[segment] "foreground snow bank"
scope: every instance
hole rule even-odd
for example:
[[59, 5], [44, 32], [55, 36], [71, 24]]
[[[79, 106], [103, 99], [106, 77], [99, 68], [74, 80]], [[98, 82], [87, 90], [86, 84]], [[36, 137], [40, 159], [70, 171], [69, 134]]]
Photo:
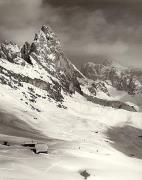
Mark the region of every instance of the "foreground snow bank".
[[[0, 117], [0, 125], [9, 128], [9, 133], [6, 137], [6, 140], [12, 142], [12, 145], [8, 147], [4, 146], [0, 146], [0, 173], [0, 179], [5, 180], [13, 179], [16, 180], [44, 180], [48, 179], [52, 180], [56, 180], [60, 178], [63, 180], [81, 180], [84, 178], [80, 175], [80, 171], [85, 170], [90, 174], [88, 180], [94, 179], [95, 180], [124, 180], [128, 179], [133, 180], [141, 180], [142, 174], [142, 160], [137, 155], [132, 157], [130, 153], [125, 153], [122, 149], [125, 149], [125, 143], [120, 144], [123, 148], [116, 148], [115, 142], [122, 140], [119, 136], [126, 137], [127, 132], [123, 131], [113, 134], [116, 138], [112, 138], [106, 133], [109, 129], [122, 128], [128, 126], [134, 127], [138, 129], [142, 129], [142, 114], [140, 113], [128, 112], [124, 110], [118, 110], [108, 107], [103, 107], [99, 105], [96, 105], [88, 101], [77, 93], [72, 97], [66, 96], [65, 104], [69, 109], [63, 109], [57, 108], [56, 104], [43, 99], [38, 98], [36, 105], [42, 111], [36, 112], [29, 108], [30, 107], [19, 99], [22, 97], [21, 92], [16, 93], [8, 88], [4, 89], [1, 89], [0, 102], [0, 108], [3, 113], [11, 114], [17, 119], [13, 119], [12, 116], [8, 116], [5, 120]], [[40, 142], [48, 142], [49, 149], [49, 155], [38, 154], [38, 156], [27, 148], [19, 145], [26, 141], [24, 136], [27, 132], [28, 139]], [[126, 138], [133, 138], [133, 144], [129, 143], [130, 150], [135, 145], [135, 138], [133, 137], [140, 135], [133, 131], [132, 135]], [[0, 127], [0, 138], [4, 140], [4, 132]], [[19, 136], [18, 140], [13, 136]], [[20, 133], [21, 130], [24, 133]]]

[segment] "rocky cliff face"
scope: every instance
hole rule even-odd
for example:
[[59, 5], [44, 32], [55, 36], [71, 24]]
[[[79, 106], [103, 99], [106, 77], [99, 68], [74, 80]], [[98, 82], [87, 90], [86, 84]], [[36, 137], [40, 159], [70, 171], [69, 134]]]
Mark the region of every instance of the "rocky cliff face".
[[[80, 86], [78, 82], [77, 77], [84, 77], [77, 69], [65, 56], [62, 49], [60, 42], [56, 36], [53, 32], [50, 27], [42, 26], [41, 30], [36, 34], [33, 43], [29, 44], [30, 43], [26, 42], [21, 49], [14, 43], [8, 42], [1, 43], [0, 48], [0, 52], [1, 62], [9, 64], [10, 61], [12, 70], [2, 64], [1, 69], [1, 82], [11, 85], [16, 83], [20, 84], [25, 83], [29, 83], [35, 86], [47, 91], [49, 96], [50, 97], [57, 101], [63, 101], [63, 97], [62, 92], [70, 94], [77, 92], [82, 93]], [[29, 74], [25, 75], [21, 75], [21, 73], [15, 73], [16, 67], [15, 68], [16, 63], [20, 67], [21, 64], [23, 67], [23, 69], [32, 69], [31, 74], [37, 72], [40, 77], [33, 77]], [[43, 78], [43, 71], [45, 76], [43, 80]], [[8, 82], [7, 79], [11, 79]], [[12, 76], [14, 80], [13, 82]]]
[[123, 90], [128, 92], [128, 94], [133, 95], [137, 94], [142, 92], [142, 72], [141, 70], [141, 74], [138, 75], [137, 71], [133, 69], [130, 69], [124, 68], [117, 64], [118, 65], [111, 63], [113, 62], [107, 63], [97, 64], [89, 62], [84, 65], [83, 66], [81, 70], [84, 75], [90, 79], [94, 80], [98, 80], [107, 81], [111, 83], [111, 85], [119, 90]]
[[[30, 44], [26, 42], [21, 50], [21, 53], [24, 60], [33, 65], [32, 60], [33, 58], [36, 62], [38, 64], [50, 74], [54, 77], [58, 79], [62, 85], [63, 90], [66, 91], [70, 91], [71, 93], [77, 91], [81, 94], [81, 91], [78, 85], [77, 81], [77, 77], [83, 77], [83, 76], [79, 71], [67, 58], [64, 53], [62, 49], [61, 44], [57, 37], [50, 27], [44, 26], [43, 25], [39, 33], [35, 35], [34, 41], [30, 46]], [[72, 87], [71, 89], [71, 85], [72, 83]]]
[[0, 44], [0, 58], [2, 58], [8, 60], [9, 62], [16, 63], [20, 57], [20, 49], [14, 42], [10, 42], [6, 41]]
[[[62, 108], [66, 108], [64, 105], [64, 100], [66, 96], [70, 96], [74, 93], [77, 92], [85, 97], [89, 101], [102, 105], [108, 105], [115, 108], [119, 107], [113, 102], [103, 101], [93, 97], [97, 96], [97, 92], [103, 92], [109, 96], [109, 92], [108, 92], [104, 82], [91, 81], [86, 78], [67, 58], [64, 53], [62, 49], [61, 44], [57, 37], [50, 27], [43, 25], [39, 32], [35, 36], [34, 41], [31, 43], [25, 42], [22, 48], [12, 42], [4, 42], [0, 44], [0, 88], [7, 88], [17, 93], [17, 98], [23, 103], [24, 103], [33, 110], [39, 112], [43, 110], [39, 106], [41, 101], [54, 101], [58, 107]], [[96, 67], [91, 65], [91, 69], [86, 65], [83, 72], [86, 76], [90, 78], [94, 75], [92, 79], [97, 80], [96, 75], [104, 76], [105, 72], [106, 66], [111, 65], [109, 61], [103, 64]], [[83, 90], [85, 87], [90, 93], [88, 96]], [[124, 106], [121, 106], [121, 109], [124, 109]], [[127, 110], [132, 110], [131, 108], [127, 108]], [[104, 80], [104, 77], [99, 79]]]

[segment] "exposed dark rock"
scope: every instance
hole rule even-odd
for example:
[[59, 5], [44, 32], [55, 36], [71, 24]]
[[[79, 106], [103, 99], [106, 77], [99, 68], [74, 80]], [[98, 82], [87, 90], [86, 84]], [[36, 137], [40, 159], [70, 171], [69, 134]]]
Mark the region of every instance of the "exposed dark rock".
[[28, 42], [25, 42], [25, 43], [21, 49], [21, 57], [28, 63], [32, 65], [32, 62], [30, 58], [31, 46]]
[[89, 87], [88, 86], [88, 90], [93, 94], [96, 95], [96, 91], [98, 90], [103, 92], [109, 96], [110, 96], [108, 91], [104, 83], [102, 82], [97, 82], [93, 81], [95, 82], [91, 83]]
[[13, 42], [9, 41], [11, 42], [6, 41], [0, 44], [0, 58], [2, 58], [8, 60], [10, 62], [14, 63], [14, 59], [17, 59], [15, 58], [20, 57], [20, 50], [18, 46]]
[[3, 144], [5, 146], [10, 146], [8, 142], [6, 141], [4, 141]]
[[[13, 88], [22, 87], [22, 83], [25, 82], [33, 85], [34, 86], [44, 90], [47, 91], [49, 97], [55, 100], [56, 101], [63, 101], [63, 97], [61, 93], [62, 90], [69, 94], [74, 92], [77, 91], [81, 94], [81, 89], [76, 77], [77, 76], [74, 77], [75, 74], [81, 75], [79, 72], [69, 60], [65, 57], [63, 52], [59, 41], [56, 36], [52, 31], [50, 27], [42, 26], [41, 31], [37, 34], [35, 36], [34, 42], [30, 45], [27, 41], [24, 45], [21, 50], [21, 52], [15, 44], [8, 43], [6, 44], [1, 44], [1, 57], [13, 63], [15, 63], [14, 59], [19, 55], [19, 59], [21, 54], [21, 59], [24, 59], [27, 63], [32, 64], [31, 57], [35, 60], [35, 62], [51, 75], [54, 78], [51, 78], [51, 83], [48, 83], [40, 79], [35, 78], [31, 79], [30, 77], [21, 75], [7, 70], [2, 67], [1, 68], [0, 70], [3, 75], [0, 78], [2, 84], [6, 84]], [[74, 91], [72, 92], [69, 91], [70, 82], [72, 82]], [[19, 51], [20, 55], [16, 53]], [[13, 50], [17, 48], [19, 50]], [[52, 79], [55, 79], [56, 77], [57, 81]], [[32, 97], [31, 101], [34, 101]]]
[[[65, 56], [62, 49], [60, 42], [57, 37], [53, 32], [51, 28], [47, 26], [43, 25], [40, 31], [35, 35], [34, 42], [30, 45], [27, 41], [24, 45], [21, 50], [21, 54], [22, 58], [26, 60], [28, 63], [32, 64], [32, 62], [30, 58], [31, 57], [50, 74], [61, 82], [61, 86], [60, 84], [52, 80], [54, 84], [54, 88], [57, 90], [55, 94], [56, 98], [61, 96], [61, 89], [62, 89], [67, 93], [75, 93], [75, 91], [82, 93], [80, 86], [78, 82], [77, 77], [82, 77], [82, 75], [77, 69]], [[47, 85], [45, 84], [45, 88], [43, 87], [44, 83], [42, 83], [42, 89], [46, 89], [47, 89]], [[50, 86], [48, 89], [50, 91]], [[55, 69], [55, 72], [52, 70]], [[36, 83], [38, 83], [37, 81], [36, 79]]]
[[[14, 89], [18, 89], [24, 87], [24, 83], [43, 90], [48, 93], [43, 96], [38, 94], [31, 88], [27, 86], [27, 91], [23, 92], [23, 99], [20, 99], [23, 101], [33, 109], [39, 112], [41, 110], [33, 106], [35, 102], [36, 104], [38, 98], [46, 99], [51, 100], [52, 99], [56, 101], [59, 108], [66, 108], [63, 104], [64, 98], [64, 94], [71, 96], [73, 93], [77, 92], [85, 97], [90, 101], [104, 106], [109, 106], [120, 109], [124, 109], [132, 111], [135, 111], [134, 108], [124, 103], [116, 101], [108, 101], [100, 99], [95, 97], [97, 91], [101, 91], [109, 95], [109, 93], [105, 85], [104, 80], [110, 80], [114, 86], [119, 89], [126, 90], [130, 94], [134, 94], [135, 90], [134, 76], [131, 75], [131, 72], [123, 75], [121, 72], [121, 77], [119, 77], [116, 71], [112, 66], [112, 62], [106, 61], [101, 64], [89, 64], [85, 65], [83, 71], [86, 76], [95, 80], [97, 79], [101, 79], [101, 82], [93, 81], [90, 84], [87, 78], [86, 80], [83, 75], [71, 62], [65, 55], [62, 49], [61, 44], [59, 40], [51, 28], [44, 25], [41, 29], [35, 36], [34, 40], [31, 44], [26, 41], [20, 51], [18, 46], [14, 43], [10, 42], [5, 42], [0, 44], [0, 57], [9, 62], [20, 66], [24, 66], [29, 68], [36, 68], [33, 70], [40, 75], [36, 78], [29, 75], [25, 73], [16, 72], [2, 66], [0, 66], [0, 83], [9, 86]], [[86, 83], [91, 94], [91, 96], [87, 95], [83, 92], [81, 88], [81, 84], [79, 79], [83, 79]], [[43, 78], [42, 71], [38, 71], [38, 68], [44, 72], [46, 72], [48, 81]]]
[[33, 143], [24, 143], [26, 144], [22, 144], [22, 146], [27, 147], [35, 147], [35, 144]]
[[85, 180], [91, 175], [86, 171], [88, 170], [82, 170], [79, 172], [81, 176], [83, 176]]
[[110, 101], [102, 99], [100, 99], [96, 97], [91, 96], [84, 94], [84, 95], [88, 101], [90, 101], [96, 104], [100, 104], [99, 105], [111, 107], [117, 109], [123, 109], [129, 111], [136, 112], [135, 108], [134, 107], [122, 102], [118, 101]]
[[127, 94], [133, 95], [139, 92], [142, 92], [142, 71], [141, 69], [141, 73], [136, 73], [138, 72], [132, 69], [118, 67], [111, 62], [105, 62], [100, 64], [96, 64], [91, 62], [88, 63], [86, 63], [83, 67], [82, 65], [82, 70], [81, 70], [84, 75], [90, 79], [95, 80], [110, 81], [113, 87], [117, 88], [119, 90], [123, 90], [127, 92], [129, 93]]

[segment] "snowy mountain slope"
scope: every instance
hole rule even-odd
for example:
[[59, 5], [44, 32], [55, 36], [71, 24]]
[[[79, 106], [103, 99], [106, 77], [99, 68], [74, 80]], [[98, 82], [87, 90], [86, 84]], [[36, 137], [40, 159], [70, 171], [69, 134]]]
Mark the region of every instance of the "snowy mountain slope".
[[127, 102], [129, 101], [122, 100], [122, 102], [120, 98], [116, 99], [115, 97], [111, 96], [111, 89], [113, 89], [117, 92], [116, 88], [114, 88], [104, 81], [96, 80], [96, 81], [88, 79], [79, 79], [80, 86], [83, 92], [83, 95], [87, 100], [99, 105], [111, 107], [118, 109], [123, 109], [128, 111], [132, 111], [134, 112], [139, 111], [139, 110], [136, 105], [137, 104], [131, 103]]
[[[105, 100], [99, 99], [95, 97], [93, 98], [85, 94], [81, 89], [81, 85], [79, 81], [79, 77], [83, 82], [89, 81], [66, 57], [62, 49], [60, 42], [50, 27], [43, 25], [41, 29], [35, 36], [34, 40], [30, 45], [27, 41], [21, 49], [14, 43], [10, 42], [1, 43], [0, 48], [0, 84], [7, 85], [22, 94], [19, 96], [20, 100], [25, 102], [32, 109], [36, 111], [41, 111], [41, 109], [36, 107], [38, 106], [37, 99], [47, 99], [56, 103], [58, 107], [63, 108], [68, 108], [64, 106], [64, 100], [65, 96], [70, 96], [74, 93], [77, 92], [93, 102], [101, 105], [110, 106], [116, 108], [120, 108], [132, 111], [135, 111], [135, 109], [128, 105], [120, 102], [109, 102]], [[108, 92], [103, 83], [93, 82], [89, 89], [95, 93], [91, 93], [91, 95], [96, 96], [96, 93], [103, 91]], [[40, 93], [36, 93], [36, 91], [40, 91]], [[45, 92], [42, 94], [42, 90]]]
[[[45, 179], [56, 180], [60, 178], [64, 180], [78, 180], [84, 179], [81, 172], [85, 171], [89, 174], [87, 179], [102, 180], [120, 179], [141, 180], [142, 175], [141, 162], [142, 157], [141, 148], [142, 114], [138, 112], [132, 112], [132, 106], [120, 102], [122, 96], [113, 94], [111, 89], [102, 81], [92, 81], [87, 79], [65, 56], [58, 39], [49, 27], [43, 26], [31, 44], [26, 42], [21, 50], [16, 44], [5, 42], [1, 44], [0, 55], [0, 143], [0, 180], [7, 180], [11, 179], [18, 180], [47, 180]], [[49, 154], [35, 154], [27, 147], [21, 145], [26, 142], [47, 143], [49, 147]], [[131, 111], [122, 110], [123, 106], [118, 109], [113, 109], [123, 104]], [[7, 141], [11, 146], [4, 146], [2, 141]], [[111, 103], [104, 107], [105, 103]], [[117, 93], [116, 89], [112, 89]], [[112, 106], [117, 101], [116, 105]]]
[[[88, 80], [95, 84], [97, 83], [102, 88], [98, 91], [98, 93], [96, 89], [95, 94], [98, 98], [103, 99], [110, 101], [119, 101], [134, 107], [136, 111], [141, 111], [141, 107], [142, 77], [142, 70], [140, 69], [134, 69], [126, 67], [124, 67], [118, 63], [116, 61], [115, 63], [112, 61], [106, 60], [103, 62], [98, 63], [100, 62], [95, 63], [89, 62], [82, 66], [82, 70], [81, 70], [85, 76], [93, 80]], [[90, 86], [89, 88], [92, 93], [93, 88]], [[95, 83], [93, 82], [95, 79]]]
[[[15, 44], [9, 43], [2, 43], [1, 46], [0, 57], [1, 55], [1, 73], [3, 74], [1, 78], [1, 83], [5, 83], [4, 78], [5, 76], [15, 76], [15, 79], [19, 77], [18, 81], [21, 82], [29, 83], [33, 85], [41, 88], [45, 90], [50, 91], [49, 93], [52, 98], [57, 101], [62, 101], [63, 99], [61, 91], [62, 90], [67, 93], [71, 93], [77, 91], [81, 93], [76, 77], [84, 77], [65, 56], [60, 45], [60, 43], [56, 36], [49, 27], [43, 26], [42, 27], [38, 34], [37, 33], [34, 40], [31, 45], [26, 43], [21, 50]], [[23, 86], [19, 82], [19, 86]], [[15, 82], [16, 84], [16, 79]], [[8, 82], [11, 83], [13, 82]]]
[[[125, 179], [140, 180], [142, 175], [141, 166], [142, 165], [141, 142], [140, 136], [142, 131], [142, 120], [141, 122], [142, 114], [140, 113], [135, 113], [122, 110], [116, 110], [112, 108], [92, 104], [76, 92], [73, 98], [69, 97], [66, 97], [65, 104], [69, 109], [59, 109], [56, 105], [51, 102], [44, 104], [45, 108], [43, 112], [34, 113], [24, 105], [21, 104], [16, 95], [12, 97], [8, 89], [7, 92], [4, 92], [0, 98], [1, 106], [5, 110], [7, 108], [14, 115], [18, 117], [21, 122], [24, 121], [31, 127], [36, 129], [46, 136], [46, 141], [38, 132], [37, 134], [38, 138], [32, 135], [28, 136], [27, 141], [32, 141], [30, 140], [48, 142], [49, 148], [49, 155], [35, 155], [27, 148], [26, 148], [19, 145], [26, 141], [19, 132], [15, 129], [15, 136], [20, 136], [18, 138], [10, 136], [6, 136], [6, 140], [13, 143], [8, 147], [1, 145], [0, 152], [0, 158], [2, 163], [0, 163], [0, 179], [7, 180], [11, 178], [19, 180], [24, 178], [25, 180], [40, 179], [44, 180], [48, 178], [55, 180], [60, 178], [65, 179], [75, 179], [73, 180], [83, 179], [79, 172], [86, 169], [90, 176], [88, 179], [100, 179], [104, 180], [109, 179]], [[121, 129], [121, 134], [117, 134], [110, 129]], [[9, 102], [9, 97], [6, 96], [8, 92], [12, 100]], [[119, 141], [119, 147], [115, 147], [115, 143]], [[127, 154], [124, 150], [129, 148], [129, 153]], [[138, 131], [133, 131], [134, 127], [140, 130]], [[127, 126], [131, 127], [131, 130], [126, 128], [122, 129]], [[2, 134], [0, 137], [5, 140], [4, 135]], [[7, 127], [12, 123], [7, 123]], [[7, 107], [7, 103], [9, 103], [9, 107]], [[22, 123], [21, 124], [21, 125], [24, 130]]]
[[118, 90], [126, 91], [129, 95], [141, 94], [142, 90], [142, 70], [140, 70], [124, 67], [118, 63], [110, 62], [109, 63], [104, 61], [103, 63], [95, 63], [89, 62], [83, 65], [81, 70], [84, 75], [89, 78], [94, 80], [98, 80], [109, 81], [110, 84]]

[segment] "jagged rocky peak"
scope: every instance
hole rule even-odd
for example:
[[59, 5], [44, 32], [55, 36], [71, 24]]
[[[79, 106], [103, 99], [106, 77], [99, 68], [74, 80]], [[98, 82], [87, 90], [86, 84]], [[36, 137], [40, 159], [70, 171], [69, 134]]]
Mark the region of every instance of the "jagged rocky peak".
[[115, 76], [119, 76], [123, 70], [123, 72], [129, 69], [125, 67], [124, 67], [118, 62], [116, 60], [112, 60], [111, 56], [110, 58], [106, 56], [107, 57], [103, 56], [99, 56], [97, 61], [96, 58], [97, 58], [96, 56], [93, 62], [88, 62], [83, 65], [81, 69], [82, 73], [87, 77], [94, 80], [110, 80], [108, 79], [112, 77], [111, 76], [115, 74]]
[[27, 42], [25, 42], [25, 43], [21, 49], [21, 57], [28, 63], [32, 65], [32, 62], [30, 58], [31, 46], [31, 44]]
[[51, 27], [49, 26], [44, 25], [40, 28], [42, 29], [35, 35], [34, 41], [44, 42], [48, 44], [48, 42], [50, 46], [51, 44], [55, 46], [59, 45], [57, 46], [61, 47], [60, 41], [59, 40], [56, 35], [53, 31]]
[[54, 60], [55, 58], [53, 54], [53, 53], [58, 52], [58, 53], [61, 52], [61, 46], [60, 42], [55, 34], [52, 30], [51, 27], [43, 25], [38, 33], [36, 33], [34, 39], [32, 43], [30, 44], [27, 42], [26, 41], [21, 50], [22, 56], [26, 61], [29, 61], [29, 56], [33, 53], [34, 53], [45, 58], [49, 60]]
[[36, 35], [35, 33], [35, 37], [32, 43], [30, 44], [27, 42], [24, 44], [21, 50], [21, 57], [28, 63], [33, 65], [33, 60], [45, 70], [54, 77], [58, 79], [62, 85], [62, 88], [67, 90], [65, 91], [68, 91], [75, 92], [76, 90], [81, 93], [81, 90], [78, 82], [77, 77], [84, 77], [81, 73], [71, 62], [65, 55], [61, 46], [60, 40], [58, 39], [56, 35], [51, 28], [51, 27], [43, 25], [40, 30]]
[[61, 46], [60, 40], [58, 39], [56, 35], [51, 28], [51, 27], [43, 25], [40, 30], [36, 35], [35, 33], [35, 37], [32, 43], [30, 44], [26, 42], [22, 48], [21, 51], [21, 55], [24, 60], [31, 64], [32, 64], [32, 59], [33, 59], [49, 73], [53, 75], [59, 79], [63, 79], [61, 80], [67, 82], [71, 81], [70, 82], [75, 78], [74, 82], [78, 81], [76, 79], [78, 77], [83, 77], [82, 73], [77, 69], [65, 55]]
[[38, 53], [47, 60], [47, 61], [50, 65], [52, 63], [56, 69], [57, 70], [65, 73], [66, 75], [71, 77], [71, 79], [74, 75], [75, 74], [79, 76], [80, 77], [82, 77], [82, 75], [79, 71], [71, 62], [66, 56], [62, 48], [60, 40], [58, 38], [51, 28], [50, 26], [46, 26], [44, 24], [38, 34], [35, 35], [35, 39], [33, 43], [33, 47], [34, 46], [38, 47]]
[[83, 65], [82, 64], [81, 71], [87, 78], [94, 80], [103, 80], [105, 79], [104, 74], [106, 77], [106, 74], [105, 74], [107, 70], [112, 68], [112, 63], [108, 61], [104, 61], [100, 63], [98, 63], [88, 62]]
[[[36, 103], [40, 98], [52, 100], [55, 102], [60, 104], [60, 107], [64, 107], [63, 103], [66, 95], [70, 95], [77, 92], [84, 96], [90, 101], [99, 103], [103, 105], [107, 103], [105, 101], [101, 101], [97, 98], [93, 98], [96, 94], [97, 91], [101, 91], [109, 95], [104, 83], [102, 82], [94, 82], [88, 83], [88, 79], [83, 77], [84, 76], [71, 62], [65, 55], [61, 46], [61, 44], [57, 37], [50, 27], [43, 25], [41, 29], [36, 35], [32, 43], [25, 42], [25, 43], [21, 49], [15, 43], [9, 42], [5, 42], [0, 44], [0, 63], [0, 84], [4, 86], [6, 85], [14, 90], [18, 90], [22, 95], [21, 102], [25, 98], [25, 103], [31, 108], [39, 112], [41, 111], [38, 108]], [[85, 95], [85, 90], [83, 93], [81, 87], [91, 92]], [[94, 70], [101, 71], [101, 66]], [[82, 84], [80, 83], [80, 79], [82, 79]], [[108, 106], [112, 106], [111, 102]], [[116, 109], [118, 107], [115, 105]], [[104, 67], [106, 65], [102, 65]], [[38, 91], [38, 93], [35, 92]]]
[[[78, 83], [77, 77], [82, 77], [83, 76], [77, 68], [72, 64], [70, 60], [68, 60], [63, 51], [61, 47], [61, 44], [57, 37], [50, 27], [43, 25], [39, 31], [36, 35], [32, 43], [25, 42], [21, 49], [15, 43], [11, 42], [4, 42], [0, 44], [0, 62], [1, 60], [0, 71], [1, 74], [0, 79], [0, 84], [6, 84], [12, 88], [19, 89], [23, 87], [23, 83], [27, 83], [27, 86], [33, 85], [33, 86], [41, 89], [47, 92], [49, 98], [53, 99], [58, 102], [62, 102], [64, 98], [64, 94], [71, 94], [76, 92], [82, 93], [79, 82]], [[20, 67], [21, 64], [24, 68]], [[19, 64], [17, 65], [14, 64]]]
[[111, 57], [109, 57], [106, 55], [107, 56], [103, 55], [95, 55], [93, 60], [92, 62], [88, 62], [82, 65], [81, 70], [82, 73], [87, 77], [91, 79], [95, 80], [99, 79], [104, 80], [103, 74], [106, 69], [113, 68], [115, 68], [116, 65], [115, 64]]
[[91, 62], [84, 64], [81, 71], [82, 71], [83, 74], [90, 79], [94, 80], [98, 80], [109, 81], [109, 82], [111, 85], [119, 90], [123, 90], [127, 92], [131, 95], [132, 95], [142, 92], [142, 75], [141, 77], [137, 75], [137, 74], [133, 69], [129, 69], [120, 65], [118, 62], [112, 62], [100, 63], [100, 64]]
[[11, 41], [5, 41], [1, 43], [0, 46], [0, 58], [7, 59], [9, 61], [14, 63], [14, 60], [19, 57], [20, 57], [20, 49], [17, 44]]
[[[35, 51], [37, 53], [41, 53], [41, 51], [45, 50], [46, 51], [49, 53], [50, 53], [50, 50], [57, 52], [56, 51], [60, 52], [59, 51], [61, 52], [61, 44], [59, 40], [51, 28], [51, 27], [43, 25], [41, 28], [41, 29], [36, 35], [35, 33], [34, 43], [33, 41], [32, 46], [33, 50], [32, 48], [33, 53]], [[48, 49], [47, 47], [48, 45]], [[42, 50], [41, 49], [42, 47]]]
[[107, 66], [113, 66], [113, 60], [112, 60], [108, 58], [106, 58], [102, 63], [102, 65]]

